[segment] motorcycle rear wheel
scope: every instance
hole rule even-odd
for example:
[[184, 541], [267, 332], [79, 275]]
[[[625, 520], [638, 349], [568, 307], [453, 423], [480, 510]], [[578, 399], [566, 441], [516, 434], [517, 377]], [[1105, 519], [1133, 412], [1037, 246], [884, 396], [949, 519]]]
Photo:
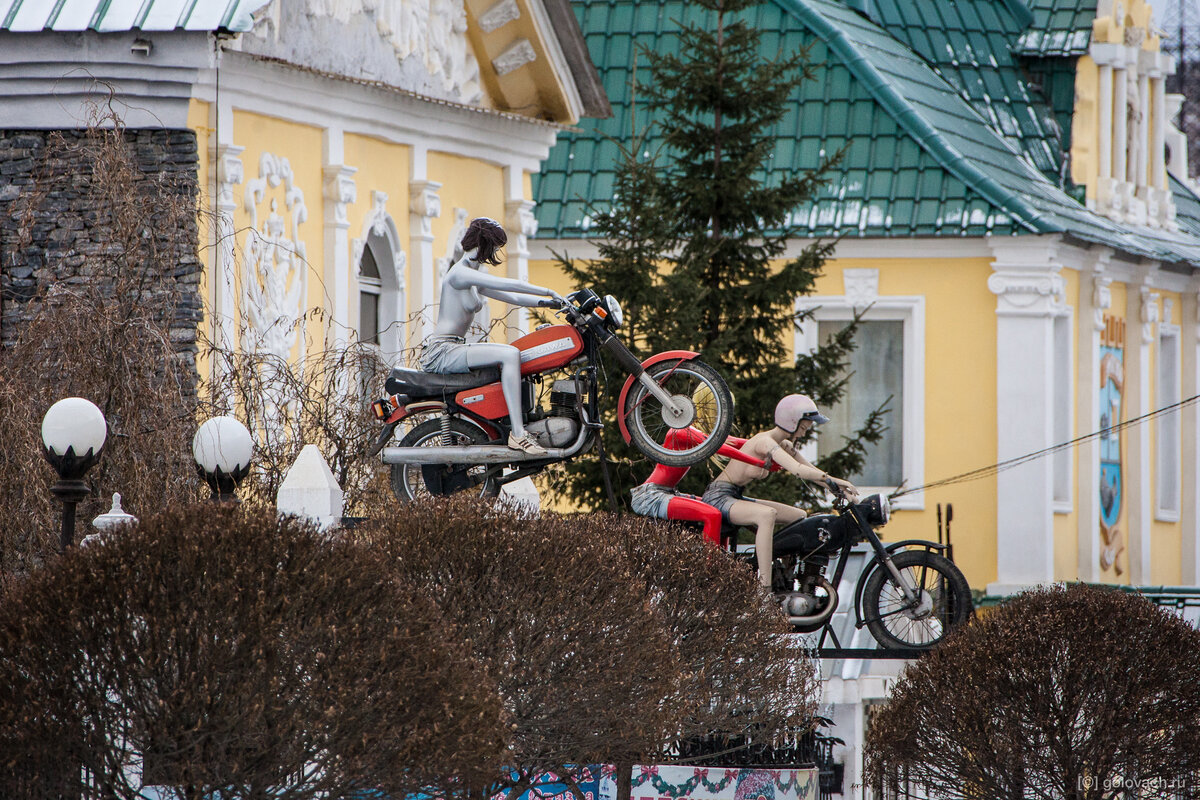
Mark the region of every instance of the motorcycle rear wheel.
[[863, 591], [863, 612], [868, 630], [881, 645], [888, 648], [902, 648], [929, 649], [941, 642], [950, 631], [967, 621], [971, 611], [971, 598], [969, 586], [964, 575], [952, 562], [940, 555], [924, 550], [909, 550], [892, 555], [892, 561], [900, 573], [906, 575], [919, 592], [923, 603], [916, 609], [910, 608], [900, 587], [886, 567], [880, 563], [868, 576]]
[[[411, 503], [434, 495], [425, 481], [422, 464], [392, 464], [391, 469], [391, 484], [393, 493], [401, 503]], [[444, 446], [441, 417], [433, 417], [421, 423], [408, 432], [399, 443], [399, 447], [433, 447]], [[458, 419], [450, 419], [450, 446], [464, 446], [486, 444], [489, 440], [487, 436], [479, 427]], [[488, 471], [485, 465], [450, 464], [442, 467], [445, 476], [474, 481]], [[480, 497], [495, 496], [500, 490], [493, 479], [488, 478], [477, 484]]]
[[682, 427], [690, 427], [699, 432], [696, 442], [687, 448], [679, 449], [666, 446], [667, 435], [680, 426], [668, 423], [663, 406], [640, 382], [634, 384], [622, 410], [632, 443], [639, 451], [657, 463], [669, 466], [692, 466], [714, 455], [728, 436], [733, 419], [733, 399], [727, 384], [716, 370], [698, 359], [680, 362], [670, 361], [660, 362], [648, 368], [645, 373], [668, 392], [686, 404], [691, 412]]

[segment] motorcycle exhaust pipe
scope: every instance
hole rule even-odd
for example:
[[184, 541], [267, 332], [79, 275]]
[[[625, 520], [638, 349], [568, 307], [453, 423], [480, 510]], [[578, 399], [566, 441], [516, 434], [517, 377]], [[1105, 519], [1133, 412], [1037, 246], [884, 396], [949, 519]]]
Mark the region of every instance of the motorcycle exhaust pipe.
[[545, 454], [527, 454], [503, 445], [478, 445], [455, 447], [386, 447], [382, 449], [382, 461], [386, 464], [480, 464], [489, 465], [571, 458], [581, 452], [589, 439], [589, 424], [585, 413], [581, 419], [580, 430], [575, 441], [567, 448], [547, 448]]

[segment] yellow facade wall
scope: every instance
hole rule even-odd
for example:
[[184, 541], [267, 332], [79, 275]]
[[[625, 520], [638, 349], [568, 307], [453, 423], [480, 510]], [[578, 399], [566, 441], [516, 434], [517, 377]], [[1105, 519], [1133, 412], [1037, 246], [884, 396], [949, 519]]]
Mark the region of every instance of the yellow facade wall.
[[[307, 263], [307, 294], [302, 300], [301, 313], [309, 315], [301, 335], [311, 346], [320, 347], [325, 335], [325, 315], [329, 310], [329, 297], [324, 284], [323, 263], [324, 259], [322, 147], [322, 131], [316, 128], [237, 109], [233, 118], [233, 140], [245, 147], [241, 155], [245, 172], [243, 185], [235, 187], [237, 206], [234, 216], [240, 260], [246, 256], [247, 233], [240, 233], [252, 224], [244, 202], [247, 185], [260, 177], [261, 158], [265, 154], [287, 159], [293, 174], [293, 186], [301, 190], [308, 217], [293, 233], [292, 216], [286, 204], [286, 187], [284, 183], [274, 186], [267, 185], [261, 202], [257, 204], [257, 226], [261, 230], [274, 200], [275, 210], [285, 221], [285, 237], [297, 236], [304, 244]], [[298, 356], [302, 342], [298, 342], [292, 353]], [[317, 308], [324, 314], [310, 313]], [[242, 280], [247, 280], [244, 265]]]
[[[1159, 425], [1155, 422], [1150, 424], [1151, 450], [1150, 468], [1151, 472], [1151, 504], [1154, 512], [1150, 531], [1151, 547], [1151, 574], [1149, 580], [1151, 584], [1176, 586], [1182, 584], [1182, 557], [1183, 527], [1181, 521], [1165, 521], [1158, 519], [1157, 508], [1158, 488], [1161, 477], [1158, 470]], [[1162, 292], [1160, 300], [1160, 320], [1164, 323], [1179, 326], [1182, 320], [1182, 295], [1174, 292]], [[1158, 379], [1160, 354], [1157, 340], [1152, 347], [1151, 382], [1152, 408], [1164, 408], [1168, 399], [1159, 395]], [[1170, 319], [1165, 315], [1168, 305], [1171, 309]]]
[[[925, 297], [925, 450], [924, 477], [926, 483], [992, 464], [997, 460], [997, 393], [995, 324], [980, 325], [979, 319], [994, 320], [996, 300], [986, 283], [993, 270], [989, 258], [962, 259], [830, 259], [815, 288], [815, 294], [843, 294], [843, 269], [862, 268], [879, 269], [879, 295], [920, 295]], [[954, 518], [952, 529], [955, 559], [973, 586], [981, 587], [996, 579], [996, 483], [993, 477], [926, 491], [924, 511], [897, 511], [891, 523], [880, 531], [886, 540], [917, 538], [937, 540], [937, 504], [953, 504]], [[970, 330], [971, 336], [955, 335]]]
[[[427, 166], [429, 180], [440, 182], [441, 215], [432, 221], [435, 257], [442, 257], [447, 250], [450, 232], [453, 227], [456, 207], [466, 209], [468, 219], [485, 216], [504, 223], [505, 217], [505, 192], [503, 167], [448, 153], [429, 151]], [[506, 324], [505, 315], [515, 313], [505, 304], [491, 300], [489, 310], [493, 321], [492, 340], [505, 341], [516, 336], [515, 329]], [[498, 275], [507, 275], [507, 262], [498, 267], [485, 267]], [[511, 251], [511, 246], [505, 250], [505, 259]]]
[[[210, 274], [215, 263], [215, 254], [211, 239], [215, 229], [213, 198], [210, 189], [212, 170], [210, 163], [210, 150], [213, 131], [209, 126], [210, 108], [208, 103], [193, 99], [189, 103], [187, 122], [188, 128], [195, 132], [199, 158], [197, 166], [197, 178], [200, 194], [198, 200], [198, 234], [200, 250], [200, 258], [204, 265], [200, 276], [198, 288], [204, 312], [197, 324], [199, 341], [203, 341], [211, 335], [209, 313], [214, 307]], [[201, 376], [208, 376], [211, 368], [207, 352], [202, 346], [197, 354], [197, 373]]]
[[[410, 147], [363, 135], [347, 133], [343, 139], [343, 155], [345, 164], [358, 170], [354, 176], [356, 187], [356, 201], [347, 207], [348, 233], [348, 247], [352, 247], [352, 240], [364, 238], [366, 220], [373, 207], [373, 198], [376, 192], [387, 194], [386, 211], [395, 223], [403, 252], [411, 254], [410, 240], [409, 211], [410, 202], [409, 181], [412, 154]], [[349, 324], [357, 331], [361, 330], [359, 322], [359, 295], [358, 264], [353, 262], [352, 253], [349, 257], [348, 284], [343, 290], [349, 292]], [[400, 320], [406, 335], [412, 332], [407, 320]], [[411, 287], [414, 282], [405, 274], [405, 285]], [[398, 321], [381, 320], [381, 325], [386, 326]]]
[[[1073, 479], [1071, 484], [1070, 513], [1054, 513], [1053, 527], [1054, 531], [1054, 580], [1072, 581], [1079, 578], [1079, 558], [1078, 511], [1080, 501], [1078, 479]], [[1074, 355], [1070, 385], [1078, 392], [1080, 354], [1085, 353], [1091, 342], [1080, 341], [1078, 315], [1076, 311], [1070, 319]], [[1079, 276], [1077, 270], [1063, 269], [1060, 273], [1064, 282], [1065, 297], [1074, 308], [1078, 309], [1077, 300], [1079, 293]], [[1090, 423], [1077, 419], [1078, 398], [1073, 395], [1071, 406], [1073, 436], [1091, 432]], [[1072, 448], [1067, 456], [1071, 459], [1073, 478], [1079, 475], [1079, 448]]]

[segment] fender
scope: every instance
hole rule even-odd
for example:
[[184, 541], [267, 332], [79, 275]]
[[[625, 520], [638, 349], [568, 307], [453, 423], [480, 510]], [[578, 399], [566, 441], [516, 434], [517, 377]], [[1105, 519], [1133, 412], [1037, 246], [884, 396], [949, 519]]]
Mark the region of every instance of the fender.
[[[857, 630], [863, 628], [866, 624], [862, 614], [862, 597], [867, 578], [872, 571], [882, 567], [879, 557], [875, 555], [862, 570], [858, 579], [854, 595], [855, 625]], [[948, 546], [923, 540], [913, 540], [909, 539], [886, 544], [884, 549], [889, 555], [902, 548], [913, 547], [922, 548], [928, 551], [945, 551]]]
[[[654, 365], [663, 361], [675, 359], [680, 363], [698, 358], [699, 353], [691, 351], [676, 350], [658, 353], [649, 357], [641, 363], [643, 371]], [[631, 438], [625, 420], [624, 409], [627, 396], [630, 389], [638, 376], [630, 375], [625, 382], [619, 395], [617, 410], [619, 429], [624, 441], [629, 444]]]

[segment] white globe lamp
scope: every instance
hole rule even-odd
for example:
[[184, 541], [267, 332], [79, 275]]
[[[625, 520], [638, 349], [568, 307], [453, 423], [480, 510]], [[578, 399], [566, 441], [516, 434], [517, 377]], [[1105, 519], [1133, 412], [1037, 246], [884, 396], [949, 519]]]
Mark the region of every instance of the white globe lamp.
[[237, 502], [236, 487], [249, 473], [254, 448], [252, 436], [244, 424], [232, 416], [222, 416], [209, 419], [200, 426], [193, 440], [192, 450], [199, 472], [211, 488], [214, 500]]
[[84, 398], [72, 397], [57, 401], [45, 414], [41, 428], [44, 456], [59, 475], [59, 481], [51, 487], [51, 491], [63, 504], [62, 530], [60, 536], [60, 549], [65, 550], [74, 544], [75, 512], [77, 504], [89, 494], [89, 489], [82, 479], [88, 470], [98, 462], [106, 441], [107, 423], [101, 410], [94, 404]]

